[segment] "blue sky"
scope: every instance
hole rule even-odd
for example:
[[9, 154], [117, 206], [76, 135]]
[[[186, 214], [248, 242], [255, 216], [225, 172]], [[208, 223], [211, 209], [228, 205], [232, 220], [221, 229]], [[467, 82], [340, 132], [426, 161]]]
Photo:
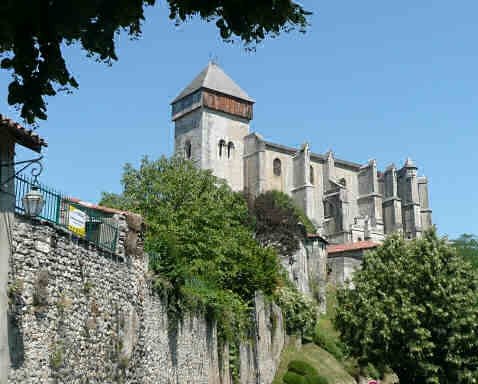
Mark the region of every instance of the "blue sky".
[[[167, 18], [167, 11], [162, 5], [148, 10], [143, 37], [135, 42], [121, 35], [118, 42], [119, 61], [111, 67], [86, 59], [84, 52], [75, 47], [64, 50], [70, 67], [81, 87], [71, 95], [62, 95], [49, 99], [49, 121], [40, 123], [39, 131], [49, 142], [42, 181], [71, 195], [90, 201], [98, 201], [101, 191], [119, 192], [122, 167], [127, 161], [136, 164], [143, 155], [154, 157], [171, 154], [173, 147], [173, 126], [170, 120], [170, 101], [214, 56], [229, 75], [256, 100], [255, 115], [251, 128], [270, 140], [294, 147], [308, 140], [314, 152], [334, 151], [338, 157], [361, 163], [375, 157], [382, 168], [393, 162], [400, 166], [408, 155], [419, 164], [419, 173], [429, 177], [433, 218], [441, 233], [454, 237], [464, 232], [478, 233], [478, 153], [478, 47], [476, 43], [478, 2], [467, 0], [453, 3], [445, 0], [388, 2], [380, 1], [308, 0], [303, 4], [314, 13], [307, 35], [293, 33], [263, 42], [254, 53], [247, 53], [241, 44], [226, 44], [219, 39], [214, 25], [193, 21], [176, 28]], [[6, 104], [6, 90], [11, 76], [3, 70], [0, 74], [0, 111], [15, 119], [19, 118], [17, 112]], [[20, 152], [20, 157], [32, 155]]]

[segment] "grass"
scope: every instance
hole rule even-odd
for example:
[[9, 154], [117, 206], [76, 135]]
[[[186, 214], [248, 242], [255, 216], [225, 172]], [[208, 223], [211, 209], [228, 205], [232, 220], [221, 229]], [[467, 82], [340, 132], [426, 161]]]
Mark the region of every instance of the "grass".
[[328, 379], [330, 384], [355, 384], [355, 380], [347, 373], [341, 362], [337, 361], [332, 355], [321, 348], [312, 343], [304, 345], [299, 349], [297, 349], [294, 342], [291, 342], [283, 351], [281, 357], [281, 362], [275, 378], [272, 384], [283, 384], [283, 377], [287, 371], [287, 368], [291, 360], [302, 360], [308, 363], [317, 369], [318, 373]]
[[[355, 384], [357, 380], [352, 376], [358, 376], [360, 370], [355, 359], [348, 358], [344, 359], [337, 359], [336, 357], [340, 357], [340, 353], [335, 353], [335, 349], [340, 345], [339, 333], [334, 327], [332, 320], [335, 314], [336, 300], [336, 292], [333, 287], [329, 287], [327, 295], [327, 314], [320, 317], [318, 321], [317, 326], [321, 335], [320, 340], [326, 348], [333, 351], [335, 356], [323, 348], [313, 343], [305, 344], [299, 349], [297, 348], [293, 338], [289, 344], [284, 349], [281, 356], [281, 361], [275, 378], [272, 384], [283, 384], [283, 378], [288, 369], [289, 362], [295, 360], [301, 360], [308, 363], [317, 369], [319, 375], [324, 376], [329, 382], [329, 384]], [[383, 384], [390, 384], [395, 382], [391, 375], [387, 375], [381, 382]]]

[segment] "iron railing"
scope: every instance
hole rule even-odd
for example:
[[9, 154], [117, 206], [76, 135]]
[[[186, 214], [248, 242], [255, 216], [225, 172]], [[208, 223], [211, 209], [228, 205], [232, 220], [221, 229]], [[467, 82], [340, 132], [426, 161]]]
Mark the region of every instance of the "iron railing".
[[[104, 212], [97, 209], [87, 207], [73, 201], [59, 192], [47, 186], [34, 182], [34, 179], [24, 175], [17, 175], [15, 179], [15, 211], [19, 214], [25, 215], [22, 200], [23, 196], [35, 185], [43, 196], [44, 200], [44, 205], [39, 217], [42, 220], [55, 224], [96, 245], [111, 252], [116, 252], [119, 233], [119, 227], [117, 221], [113, 218], [113, 214]], [[79, 227], [73, 220], [73, 215], [78, 216], [78, 212], [84, 221]]]

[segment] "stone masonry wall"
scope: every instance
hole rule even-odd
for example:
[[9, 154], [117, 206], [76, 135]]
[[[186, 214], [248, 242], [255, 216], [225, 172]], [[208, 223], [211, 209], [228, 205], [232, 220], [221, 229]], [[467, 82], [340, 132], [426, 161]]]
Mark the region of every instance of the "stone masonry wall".
[[[13, 231], [13, 253], [10, 264], [9, 298], [10, 302], [9, 331], [9, 341], [11, 356], [9, 383], [46, 383], [56, 379], [58, 383], [105, 383], [116, 382], [125, 377], [136, 352], [133, 347], [134, 341], [138, 336], [138, 324], [142, 317], [146, 290], [144, 258], [137, 258], [132, 251], [122, 258], [103, 252], [61, 230], [17, 218]], [[122, 228], [122, 238], [127, 237], [126, 224], [123, 219]]]
[[326, 313], [326, 302], [327, 258], [326, 243], [318, 239], [308, 239], [300, 242], [298, 250], [291, 256], [281, 256], [280, 260], [283, 267], [288, 272], [289, 278], [294, 284], [300, 292], [315, 299], [319, 304], [319, 313]]
[[[175, 331], [169, 322], [165, 304], [151, 289], [147, 269], [147, 260], [142, 250], [140, 217], [117, 215], [121, 229], [119, 246], [116, 255], [109, 254], [56, 228], [17, 217], [13, 230], [13, 252], [10, 262], [9, 291], [9, 340], [11, 363], [8, 383], [56, 383], [81, 384], [85, 383], [178, 384], [231, 384], [227, 345], [218, 354], [217, 328], [201, 316], [186, 315]], [[256, 298], [256, 309], [253, 324], [254, 330], [252, 340], [240, 346], [240, 360], [241, 384], [270, 384], [277, 368], [285, 336], [282, 315], [278, 308], [258, 294]]]

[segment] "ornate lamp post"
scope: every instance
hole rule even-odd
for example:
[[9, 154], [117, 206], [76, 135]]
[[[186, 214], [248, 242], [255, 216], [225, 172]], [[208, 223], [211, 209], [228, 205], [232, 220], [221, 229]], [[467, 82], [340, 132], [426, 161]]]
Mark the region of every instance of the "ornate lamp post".
[[40, 214], [43, 208], [44, 203], [44, 199], [42, 195], [39, 190], [38, 186], [33, 185], [31, 189], [27, 194], [23, 196], [22, 201], [26, 216], [34, 218]]
[[40, 162], [37, 162], [40, 168], [33, 168], [31, 172], [34, 178], [33, 183], [31, 189], [27, 194], [23, 196], [22, 201], [23, 207], [25, 211], [26, 216], [33, 218], [39, 216], [42, 211], [44, 204], [44, 200], [43, 196], [39, 190], [37, 177], [42, 173], [43, 168]]
[[[29, 160], [10, 163], [0, 163], [0, 168], [5, 167], [12, 167], [25, 164], [21, 169], [16, 172], [10, 177], [3, 181], [3, 185], [6, 185], [13, 180], [15, 177], [29, 166], [33, 164], [37, 164], [39, 168], [32, 168], [31, 173], [33, 177], [33, 181], [31, 189], [27, 194], [23, 196], [22, 201], [23, 206], [26, 216], [33, 218], [39, 215], [43, 209], [44, 201], [43, 196], [39, 190], [38, 181], [38, 176], [42, 173], [43, 167], [41, 163], [43, 156], [38, 157], [40, 158]], [[2, 191], [0, 185], [0, 193]]]

